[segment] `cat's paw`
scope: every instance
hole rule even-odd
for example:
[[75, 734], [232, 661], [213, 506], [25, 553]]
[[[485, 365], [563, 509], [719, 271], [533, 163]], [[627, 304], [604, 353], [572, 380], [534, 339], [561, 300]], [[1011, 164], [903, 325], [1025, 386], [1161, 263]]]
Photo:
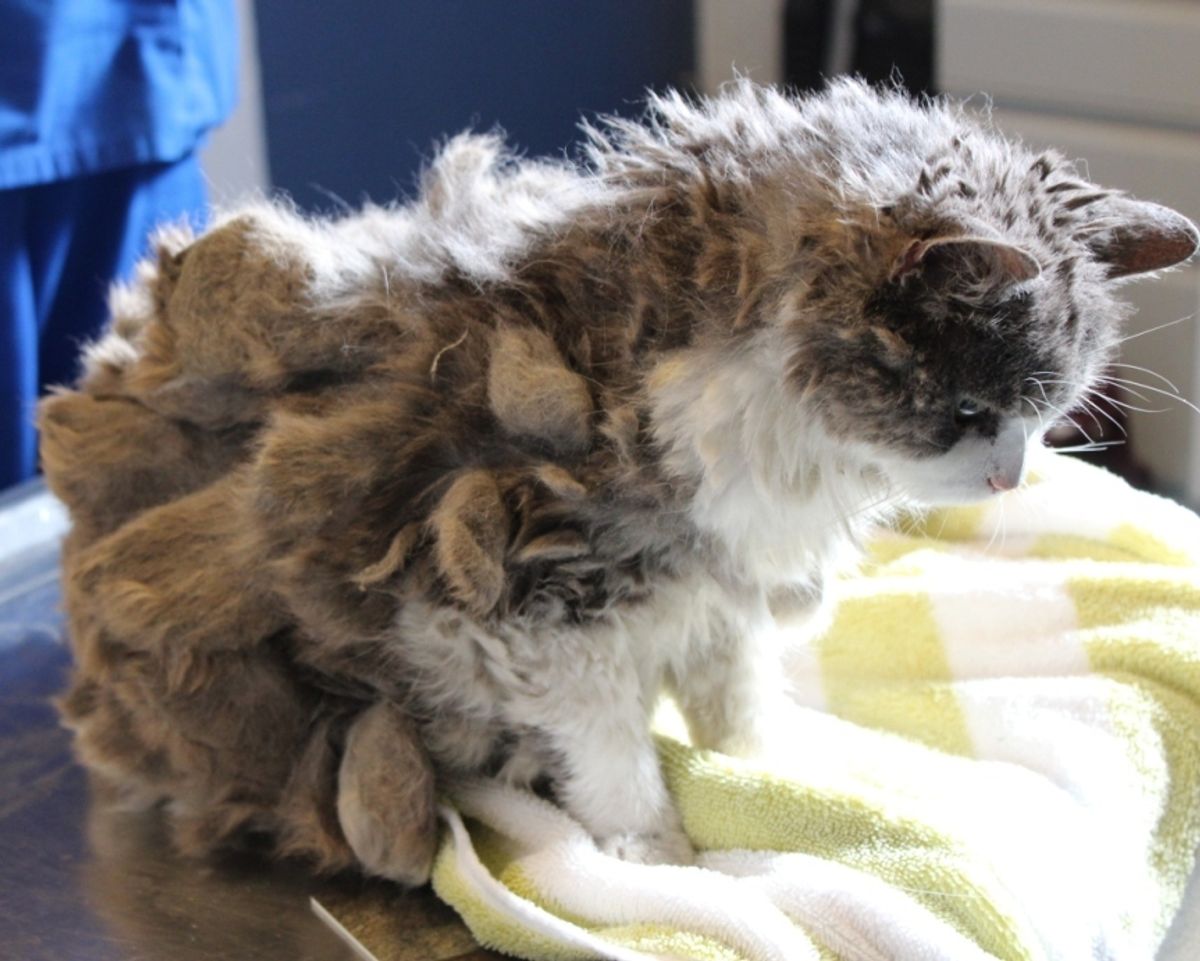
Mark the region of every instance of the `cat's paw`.
[[662, 831], [647, 833], [619, 833], [600, 840], [599, 847], [606, 854], [633, 863], [652, 865], [656, 864], [693, 865], [696, 860], [695, 852], [689, 840], [681, 830], [669, 829]]
[[800, 721], [796, 706], [788, 700], [765, 706], [761, 706], [735, 730], [728, 732], [712, 746], [717, 752], [758, 763], [785, 763], [788, 759], [796, 757], [798, 749], [795, 732]]
[[758, 731], [751, 735], [725, 739], [716, 745], [715, 750], [729, 756], [761, 764], [782, 761], [796, 753], [796, 744], [794, 736], [788, 737], [788, 731], [774, 731], [770, 732]]

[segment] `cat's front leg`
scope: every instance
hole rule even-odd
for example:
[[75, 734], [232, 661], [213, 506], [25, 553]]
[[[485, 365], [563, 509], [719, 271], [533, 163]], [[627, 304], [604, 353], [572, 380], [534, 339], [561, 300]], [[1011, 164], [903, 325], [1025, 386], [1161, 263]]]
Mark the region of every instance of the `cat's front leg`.
[[648, 721], [648, 714], [637, 670], [628, 662], [596, 659], [567, 682], [556, 685], [553, 697], [541, 699], [536, 705], [527, 705], [524, 723], [537, 729], [554, 759], [556, 792], [562, 805], [587, 828], [604, 851], [627, 860], [642, 863], [692, 863], [694, 855], [664, 781]]
[[792, 707], [781, 660], [796, 624], [777, 621], [764, 600], [725, 618], [709, 618], [710, 635], [692, 640], [686, 658], [672, 666], [671, 684], [695, 746], [743, 757], [771, 757], [795, 751], [794, 740], [789, 736]]
[[605, 852], [633, 862], [686, 864], [694, 861], [694, 854], [664, 782], [657, 753], [647, 728], [644, 710], [633, 704], [636, 715], [622, 717], [616, 712], [580, 713], [576, 721], [560, 730], [555, 738], [567, 769], [558, 786], [564, 806], [585, 825]]

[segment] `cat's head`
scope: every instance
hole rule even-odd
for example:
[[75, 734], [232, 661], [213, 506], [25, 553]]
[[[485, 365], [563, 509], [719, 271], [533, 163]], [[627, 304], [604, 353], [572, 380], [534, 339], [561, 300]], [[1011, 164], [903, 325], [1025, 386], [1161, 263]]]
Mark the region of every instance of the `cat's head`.
[[1077, 407], [1115, 353], [1125, 306], [1113, 298], [1113, 286], [1127, 277], [1171, 266], [1189, 257], [1197, 247], [1196, 227], [1175, 212], [1070, 180], [1048, 177], [1040, 187], [1028, 183], [1010, 199], [1015, 217], [949, 216], [929, 224], [933, 205], [923, 204], [926, 224], [885, 209], [863, 255], [875, 261], [875, 269], [865, 268], [874, 283], [849, 290], [857, 309], [830, 323], [797, 322], [791, 370], [797, 385], [834, 435], [865, 449], [893, 483], [920, 502], [939, 504], [978, 500], [1017, 486], [1022, 479], [1027, 444]]
[[[831, 219], [813, 230], [812, 191], [799, 173], [774, 198], [793, 196], [806, 221], [777, 216], [774, 226], [802, 236], [772, 239], [776, 251], [789, 242], [796, 252], [782, 273], [791, 275], [776, 316], [787, 332], [790, 382], [832, 435], [862, 451], [901, 492], [922, 503], [939, 504], [980, 500], [1020, 484], [1027, 445], [1078, 406], [1114, 357], [1127, 307], [1115, 297], [1115, 288], [1128, 278], [1179, 264], [1196, 252], [1197, 227], [1173, 211], [1082, 180], [1075, 166], [1053, 152], [1037, 155], [956, 114], [848, 88], [871, 101], [900, 127], [910, 123], [913, 155], [868, 125], [831, 165], [860, 178], [831, 203]], [[870, 187], [870, 164], [876, 163], [876, 187]]]
[[[945, 101], [918, 102], [895, 90], [877, 90], [855, 80], [836, 80], [821, 94], [798, 99], [742, 80], [695, 104], [677, 95], [654, 99], [651, 125], [617, 124], [617, 138], [600, 142], [594, 156], [601, 173], [648, 193], [682, 184], [661, 206], [692, 211], [698, 250], [697, 286], [708, 295], [706, 314], [718, 328], [712, 339], [725, 366], [741, 364], [750, 354], [773, 403], [796, 408], [767, 444], [742, 437], [743, 454], [751, 466], [814, 419], [859, 462], [880, 469], [898, 493], [929, 505], [979, 500], [1020, 483], [1026, 446], [1078, 405], [1114, 356], [1127, 308], [1114, 294], [1123, 280], [1183, 262], [1197, 250], [1197, 228], [1175, 211], [1090, 184], [1073, 163], [1054, 153], [1035, 154]], [[768, 417], [742, 417], [744, 434], [764, 434]], [[781, 359], [786, 390], [771, 381]]]

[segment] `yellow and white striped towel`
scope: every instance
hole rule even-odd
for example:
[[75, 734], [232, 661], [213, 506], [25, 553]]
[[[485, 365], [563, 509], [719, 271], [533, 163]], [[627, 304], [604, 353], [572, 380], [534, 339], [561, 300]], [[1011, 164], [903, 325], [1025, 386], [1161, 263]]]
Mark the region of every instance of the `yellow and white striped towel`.
[[796, 640], [786, 660], [795, 689], [794, 755], [757, 764], [699, 751], [664, 735], [661, 756], [686, 829], [700, 852], [699, 867], [636, 866], [605, 856], [569, 816], [530, 795], [483, 783], [460, 786], [443, 810], [447, 830], [435, 866], [434, 889], [460, 913], [481, 943], [526, 959], [647, 958], [916, 961], [1148, 960], [1154, 956], [1179, 904], [1200, 835], [1200, 518], [1173, 504], [1135, 491], [1102, 471], [1050, 454], [1038, 461], [1032, 485], [982, 507], [938, 513], [903, 534], [881, 535], [860, 578], [844, 581], [832, 625], [815, 641]]

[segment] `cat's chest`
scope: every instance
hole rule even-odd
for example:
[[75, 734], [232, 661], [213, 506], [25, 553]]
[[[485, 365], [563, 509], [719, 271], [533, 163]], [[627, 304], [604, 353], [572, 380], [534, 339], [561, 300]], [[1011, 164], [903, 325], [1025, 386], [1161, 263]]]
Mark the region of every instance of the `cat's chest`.
[[683, 352], [663, 360], [646, 380], [654, 428], [666, 475], [688, 479], [694, 486], [687, 507], [688, 519], [711, 549], [715, 564], [726, 576], [769, 590], [812, 580], [853, 552], [854, 542], [876, 518], [885, 491], [870, 470], [826, 434], [817, 416], [784, 389], [786, 351], [772, 342], [757, 354], [726, 357], [702, 350]]
[[857, 540], [873, 520], [867, 512], [844, 503], [838, 487], [846, 487], [846, 502], [854, 502], [848, 491], [855, 485], [851, 478], [841, 478], [836, 468], [830, 467], [830, 477], [823, 477], [816, 467], [799, 485], [764, 486], [749, 470], [730, 480], [713, 497], [698, 497], [692, 508], [694, 522], [714, 546], [715, 563], [739, 579], [766, 591], [819, 582], [827, 571], [851, 561], [857, 553]]

